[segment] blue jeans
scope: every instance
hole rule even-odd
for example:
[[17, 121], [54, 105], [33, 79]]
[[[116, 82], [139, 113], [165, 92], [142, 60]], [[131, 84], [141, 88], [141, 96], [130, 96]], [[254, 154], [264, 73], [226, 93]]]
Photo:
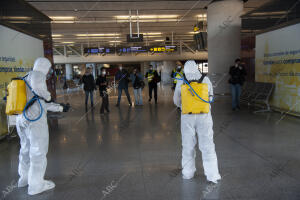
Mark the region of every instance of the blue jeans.
[[126, 88], [118, 88], [118, 100], [117, 105], [119, 105], [121, 100], [122, 90], [124, 89], [126, 95], [128, 100], [129, 104], [131, 104], [131, 101], [130, 96], [128, 91], [128, 87], [124, 87]]
[[239, 107], [239, 103], [241, 92], [241, 85], [239, 84], [231, 84], [232, 101], [232, 108], [235, 109], [238, 107]]
[[91, 91], [85, 90], [85, 104], [87, 107], [88, 103], [88, 99], [90, 95], [91, 106], [93, 106], [93, 90]]
[[143, 104], [142, 99], [142, 90], [140, 87], [139, 89], [135, 89], [133, 90], [134, 92], [135, 100], [135, 104], [138, 105], [142, 105]]

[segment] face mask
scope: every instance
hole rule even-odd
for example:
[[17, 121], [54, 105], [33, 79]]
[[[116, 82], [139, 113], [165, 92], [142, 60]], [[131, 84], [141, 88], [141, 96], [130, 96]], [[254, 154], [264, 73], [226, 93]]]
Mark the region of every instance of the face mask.
[[118, 68], [121, 70], [124, 68], [120, 67]]
[[177, 66], [177, 69], [181, 69], [181, 66]]
[[235, 67], [238, 67], [240, 65], [237, 63], [236, 62]]
[[106, 75], [106, 71], [104, 71], [103, 70], [102, 75]]

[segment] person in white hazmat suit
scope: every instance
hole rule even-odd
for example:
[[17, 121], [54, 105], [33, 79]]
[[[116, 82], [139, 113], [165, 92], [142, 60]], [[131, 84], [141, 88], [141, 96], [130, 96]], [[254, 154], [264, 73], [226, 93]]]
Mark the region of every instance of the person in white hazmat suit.
[[[197, 135], [199, 148], [202, 153], [202, 156], [204, 172], [208, 181], [216, 183], [221, 179], [218, 168], [218, 163], [216, 154], [215, 149], [215, 145], [213, 141], [213, 123], [210, 108], [209, 113], [205, 114], [181, 114], [181, 122], [182, 144], [182, 174], [184, 179], [192, 179], [196, 170], [195, 165], [195, 160], [196, 154], [195, 147], [197, 143]], [[202, 75], [199, 70], [197, 65], [194, 60], [190, 60], [185, 63], [184, 68], [185, 77], [188, 81], [195, 80], [200, 80]], [[181, 87], [184, 81], [179, 80], [176, 85], [173, 99], [174, 103], [177, 107], [181, 107]], [[208, 91], [210, 100], [212, 100], [213, 92], [213, 88], [211, 83], [208, 77], [205, 77], [202, 82], [208, 84]]]
[[[53, 103], [45, 103], [51, 100], [51, 96], [47, 89], [46, 81], [46, 77], [50, 69], [51, 65], [50, 61], [47, 59], [42, 57], [36, 59], [32, 70], [25, 79], [35, 93], [45, 100], [40, 100], [43, 111], [41, 118], [39, 120], [32, 122], [29, 121], [21, 114], [17, 116], [16, 124], [17, 130], [20, 140], [21, 148], [20, 148], [18, 172], [20, 177], [18, 183], [18, 187], [24, 187], [28, 185], [28, 195], [34, 195], [55, 187], [55, 184], [51, 181], [44, 180], [44, 176], [47, 164], [47, 160], [46, 155], [48, 151], [49, 136], [47, 120], [47, 111], [62, 112], [64, 107], [59, 104]], [[27, 109], [26, 114], [29, 119], [35, 119], [40, 115], [41, 111], [39, 103], [36, 100], [35, 103]], [[31, 91], [27, 86], [27, 102], [34, 96]]]

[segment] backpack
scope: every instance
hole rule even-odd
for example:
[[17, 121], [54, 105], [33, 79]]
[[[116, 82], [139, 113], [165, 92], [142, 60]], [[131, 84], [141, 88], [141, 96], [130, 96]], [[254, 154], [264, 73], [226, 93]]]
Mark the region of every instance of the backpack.
[[[196, 114], [209, 113], [210, 107], [209, 103], [208, 86], [206, 83], [202, 83], [203, 79], [205, 78], [206, 74], [202, 74], [202, 76], [199, 80], [191, 81], [186, 81], [190, 84], [183, 84], [181, 87], [181, 92], [182, 110], [182, 114]], [[186, 80], [185, 75], [184, 78]]]

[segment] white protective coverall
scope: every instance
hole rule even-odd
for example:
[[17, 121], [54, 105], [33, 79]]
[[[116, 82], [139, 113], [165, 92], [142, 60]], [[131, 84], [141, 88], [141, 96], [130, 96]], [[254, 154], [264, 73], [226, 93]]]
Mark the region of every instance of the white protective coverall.
[[[63, 107], [55, 103], [47, 103], [43, 100], [40, 100], [43, 108], [43, 113], [40, 119], [34, 122], [27, 121], [22, 114], [18, 115], [16, 123], [17, 130], [20, 140], [21, 147], [19, 157], [19, 165], [18, 172], [20, 177], [18, 183], [18, 187], [24, 187], [28, 185], [28, 194], [31, 195], [37, 194], [55, 187], [55, 184], [51, 181], [44, 180], [44, 176], [47, 164], [47, 160], [46, 155], [48, 151], [49, 137], [47, 118], [47, 110], [55, 112], [63, 112]], [[33, 71], [30, 72], [26, 78], [27, 83], [31, 86], [34, 92], [39, 96], [48, 101], [52, 98], [47, 89], [46, 80], [46, 76], [51, 66], [51, 64], [47, 58], [37, 58], [34, 64]], [[28, 119], [35, 119], [41, 112], [39, 104], [37, 101], [26, 111]], [[29, 101], [33, 96], [33, 94], [27, 86], [27, 101]]]
[[[215, 183], [220, 179], [221, 179], [218, 168], [218, 163], [216, 154], [215, 149], [215, 145], [213, 141], [213, 123], [211, 114], [210, 110], [208, 114], [181, 114], [181, 122], [182, 144], [182, 173], [184, 179], [188, 179], [193, 178], [194, 174], [196, 170], [195, 165], [195, 160], [196, 154], [195, 147], [197, 143], [197, 135], [199, 148], [202, 153], [202, 156], [204, 172], [206, 176], [208, 181], [211, 181]], [[197, 65], [194, 60], [190, 60], [185, 63], [184, 68], [184, 72], [187, 80], [199, 80], [202, 76], [199, 70]], [[181, 108], [181, 86], [184, 82], [181, 80], [179, 80], [176, 85], [173, 100], [175, 105]], [[208, 84], [208, 90], [210, 98], [212, 100], [213, 92], [213, 88], [211, 83], [208, 77], [205, 77], [202, 82]]]

